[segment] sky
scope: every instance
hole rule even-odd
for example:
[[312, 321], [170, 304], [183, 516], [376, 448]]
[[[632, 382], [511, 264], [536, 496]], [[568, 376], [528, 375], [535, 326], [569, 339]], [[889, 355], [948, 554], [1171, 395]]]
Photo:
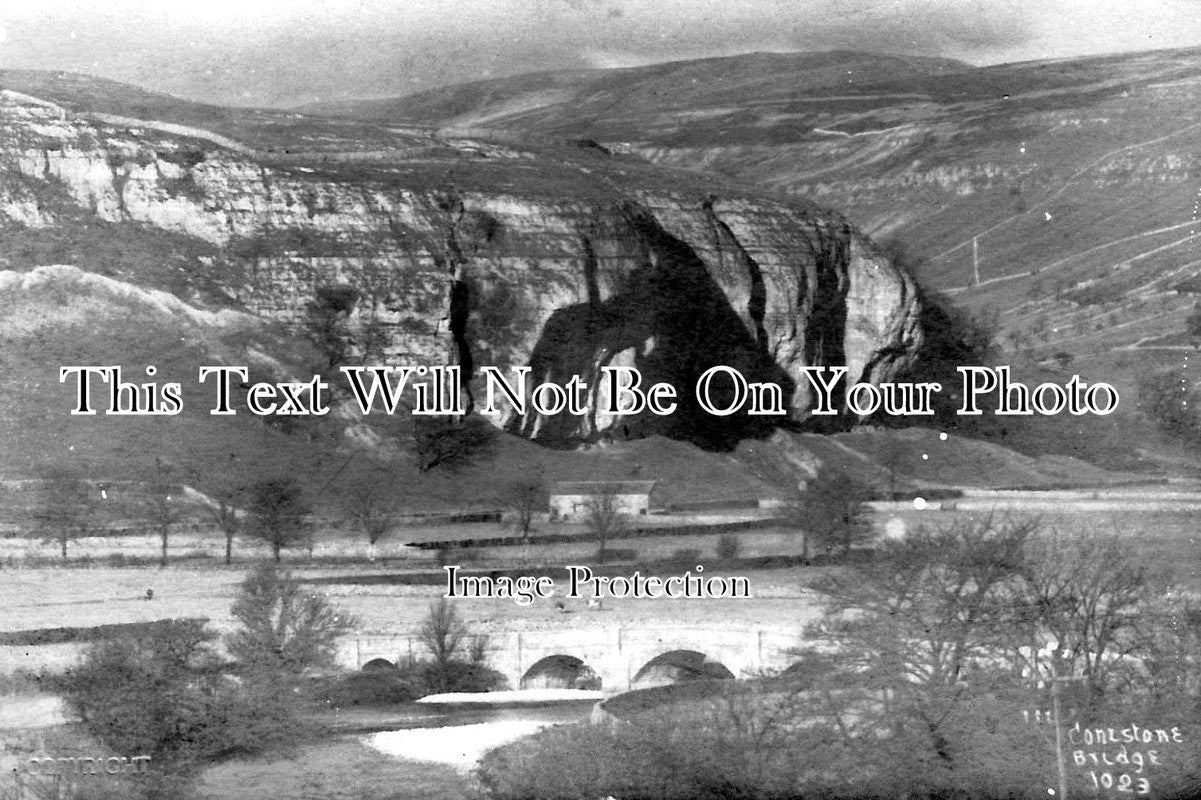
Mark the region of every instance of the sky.
[[634, 66], [664, 61], [760, 51], [785, 52], [842, 49], [943, 56], [978, 64], [1201, 45], [1201, 0], [199, 0], [0, 0], [0, 68], [69, 70], [119, 80], [197, 100], [227, 104], [286, 107], [323, 100], [396, 96], [452, 83], [551, 69]]

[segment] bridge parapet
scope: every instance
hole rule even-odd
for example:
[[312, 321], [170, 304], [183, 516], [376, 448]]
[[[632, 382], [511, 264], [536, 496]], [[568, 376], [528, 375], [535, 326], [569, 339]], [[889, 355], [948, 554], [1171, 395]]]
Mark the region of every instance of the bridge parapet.
[[[655, 659], [670, 653], [686, 653], [723, 666], [736, 677], [744, 678], [785, 669], [793, 662], [792, 652], [805, 644], [799, 632], [765, 626], [754, 628], [699, 628], [598, 626], [540, 631], [510, 631], [492, 634], [487, 647], [487, 663], [506, 677], [512, 686], [519, 686], [532, 667], [545, 659], [557, 656], [580, 660], [601, 678], [603, 691], [623, 691], [634, 686], [642, 670]], [[339, 649], [339, 664], [356, 670], [372, 660], [383, 659], [393, 664], [411, 663], [428, 657], [426, 649], [418, 637], [410, 634], [362, 633], [344, 640]]]

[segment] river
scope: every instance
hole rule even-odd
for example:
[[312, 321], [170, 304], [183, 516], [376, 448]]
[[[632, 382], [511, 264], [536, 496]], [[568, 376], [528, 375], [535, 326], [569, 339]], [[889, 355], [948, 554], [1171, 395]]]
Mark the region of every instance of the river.
[[397, 709], [397, 719], [385, 730], [363, 735], [361, 740], [368, 746], [388, 755], [404, 759], [440, 763], [466, 769], [473, 768], [486, 751], [528, 735], [548, 726], [588, 720], [596, 699], [584, 699], [532, 704], [489, 706], [468, 706], [453, 704], [408, 704]]

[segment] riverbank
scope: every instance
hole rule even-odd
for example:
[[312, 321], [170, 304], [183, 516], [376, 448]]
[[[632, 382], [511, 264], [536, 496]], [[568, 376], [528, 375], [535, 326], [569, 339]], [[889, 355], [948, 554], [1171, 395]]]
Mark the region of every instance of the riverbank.
[[[556, 700], [517, 700], [491, 703], [421, 702], [404, 703], [392, 707], [374, 706], [334, 710], [319, 715], [320, 722], [338, 734], [372, 734], [382, 732], [474, 725], [526, 717], [544, 718], [559, 722], [568, 722], [587, 718], [595, 704], [603, 695], [598, 692], [570, 701]], [[528, 690], [524, 692], [490, 693], [500, 695], [534, 694], [539, 690]], [[450, 694], [436, 697], [451, 698]]]
[[[318, 715], [331, 728], [323, 738], [281, 752], [224, 761], [202, 768], [191, 789], [196, 800], [310, 800], [360, 800], [367, 797], [394, 800], [473, 800], [482, 796], [471, 771], [484, 751], [544, 727], [585, 717], [590, 704], [586, 702], [565, 708], [475, 708], [448, 713], [410, 703], [391, 709], [368, 709]], [[103, 749], [69, 720], [58, 697], [38, 693], [0, 696], [0, 777], [25, 773], [30, 755], [84, 752], [93, 755]], [[0, 780], [0, 796], [10, 787]]]
[[201, 772], [194, 788], [196, 800], [313, 800], [362, 800], [366, 798], [387, 798], [391, 800], [475, 800], [483, 797], [479, 786], [470, 774], [447, 765], [403, 759], [383, 753], [364, 744], [358, 737], [340, 736], [329, 741], [298, 747], [294, 752], [275, 756], [225, 761]]

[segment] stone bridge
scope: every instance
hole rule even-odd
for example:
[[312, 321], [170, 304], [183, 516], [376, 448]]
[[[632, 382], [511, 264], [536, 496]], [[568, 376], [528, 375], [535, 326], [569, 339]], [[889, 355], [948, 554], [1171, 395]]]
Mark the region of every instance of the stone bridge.
[[[784, 670], [797, 660], [789, 651], [805, 644], [798, 631], [769, 627], [706, 627], [702, 628], [600, 626], [540, 631], [517, 631], [492, 634], [487, 646], [487, 666], [500, 671], [514, 688], [591, 688], [613, 693], [699, 677], [749, 677]], [[397, 634], [361, 634], [345, 639], [339, 647], [339, 662], [344, 666], [357, 669], [403, 664], [427, 658], [427, 651], [417, 636]]]

